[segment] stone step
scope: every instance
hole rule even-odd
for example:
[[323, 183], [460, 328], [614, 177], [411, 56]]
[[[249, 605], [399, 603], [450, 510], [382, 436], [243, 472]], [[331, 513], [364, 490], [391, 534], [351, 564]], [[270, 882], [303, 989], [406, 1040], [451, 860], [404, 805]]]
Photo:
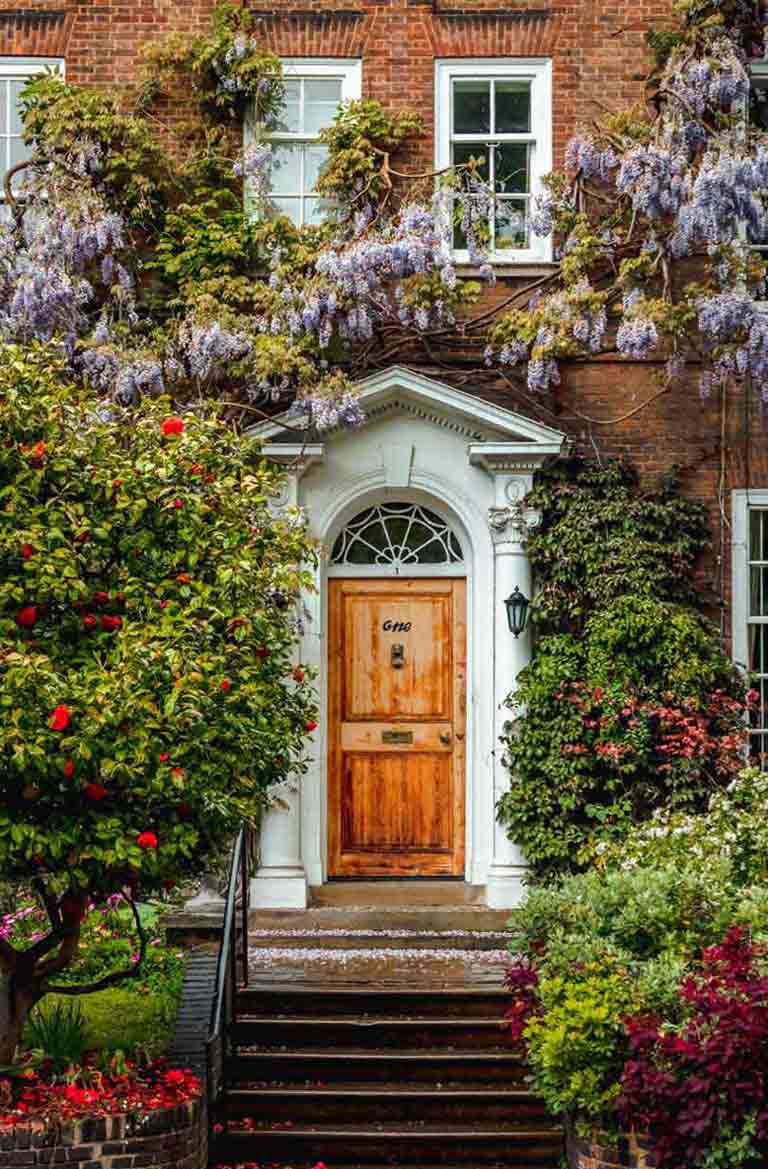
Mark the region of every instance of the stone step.
[[501, 1020], [511, 1001], [509, 991], [502, 986], [426, 987], [413, 988], [394, 986], [301, 985], [257, 983], [239, 991], [236, 1000], [236, 1014], [254, 1017], [291, 1017], [304, 1014], [361, 1017], [369, 1016], [416, 1017], [427, 1018], [431, 1016], [496, 1017]]
[[558, 1127], [543, 1126], [524, 1129], [498, 1124], [492, 1126], [462, 1125], [302, 1125], [274, 1125], [237, 1129], [231, 1125], [215, 1140], [213, 1162], [236, 1163], [240, 1161], [275, 1162], [279, 1165], [291, 1165], [295, 1169], [321, 1161], [330, 1169], [354, 1169], [397, 1166], [402, 1169], [406, 1166], [449, 1166], [475, 1169], [479, 1166], [509, 1169], [557, 1169], [563, 1149], [562, 1130]]
[[419, 1017], [399, 1018], [376, 1016], [355, 1017], [337, 1016], [250, 1017], [238, 1016], [232, 1026], [231, 1039], [236, 1050], [245, 1047], [263, 1049], [287, 1048], [324, 1050], [340, 1047], [363, 1048], [370, 1050], [398, 1048], [406, 1050], [420, 1049], [503, 1050], [505, 1041], [503, 1021], [496, 1016], [467, 1018], [451, 1017]]
[[492, 1126], [497, 1123], [528, 1129], [550, 1123], [542, 1100], [523, 1088], [486, 1087], [480, 1089], [458, 1088], [445, 1089], [436, 1085], [381, 1087], [347, 1085], [332, 1087], [245, 1087], [228, 1091], [226, 1099], [226, 1114], [231, 1121], [250, 1117], [259, 1122], [336, 1125], [405, 1124], [473, 1124]]
[[248, 1082], [269, 1085], [323, 1084], [327, 1086], [353, 1083], [364, 1086], [395, 1084], [415, 1086], [424, 1085], [495, 1087], [499, 1085], [525, 1087], [527, 1069], [518, 1054], [507, 1051], [472, 1051], [394, 1050], [376, 1051], [334, 1047], [327, 1050], [277, 1050], [238, 1054], [228, 1060], [225, 1072], [226, 1081], [235, 1086]]
[[380, 878], [374, 881], [348, 879], [332, 881], [324, 885], [311, 887], [309, 893], [311, 906], [347, 907], [438, 906], [484, 905], [486, 890], [484, 886], [470, 885], [461, 879], [429, 879], [389, 880]]
[[453, 905], [412, 905], [395, 903], [387, 905], [335, 906], [322, 905], [301, 910], [260, 908], [251, 910], [249, 921], [250, 931], [260, 932], [276, 929], [314, 932], [318, 930], [352, 931], [357, 930], [372, 934], [390, 930], [439, 933], [505, 931], [510, 917], [508, 910], [491, 909], [482, 905], [465, 904]]
[[250, 928], [249, 933], [249, 946], [254, 949], [273, 948], [338, 950], [363, 949], [386, 950], [417, 950], [486, 951], [504, 949], [508, 942], [508, 934], [503, 931], [479, 930], [433, 931], [429, 930], [295, 929], [290, 928], [262, 929]]

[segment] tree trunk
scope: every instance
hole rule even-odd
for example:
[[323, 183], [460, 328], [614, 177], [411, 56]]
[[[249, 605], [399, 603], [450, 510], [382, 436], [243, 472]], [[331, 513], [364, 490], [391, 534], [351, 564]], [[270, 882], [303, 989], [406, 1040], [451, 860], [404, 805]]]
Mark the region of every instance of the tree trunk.
[[13, 1061], [25, 1023], [31, 1009], [42, 995], [31, 987], [19, 988], [16, 984], [18, 975], [15, 979], [4, 973], [0, 978], [0, 1067], [10, 1065]]

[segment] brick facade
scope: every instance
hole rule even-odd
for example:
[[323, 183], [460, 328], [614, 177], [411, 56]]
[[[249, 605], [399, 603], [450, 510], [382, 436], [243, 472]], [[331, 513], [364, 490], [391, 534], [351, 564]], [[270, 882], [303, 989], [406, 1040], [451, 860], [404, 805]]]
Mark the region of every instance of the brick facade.
[[[335, 8], [325, 0], [249, 0], [249, 7], [261, 16], [265, 42], [282, 56], [359, 57], [363, 63], [363, 92], [390, 107], [417, 107], [430, 130], [434, 122], [435, 60], [448, 57], [548, 56], [553, 62], [553, 133], [555, 166], [561, 165], [565, 144], [578, 125], [638, 99], [649, 64], [645, 44], [646, 29], [670, 23], [671, 0], [641, 0], [629, 9], [604, 0], [533, 0], [529, 8], [520, 0], [351, 0]], [[728, 514], [732, 487], [768, 486], [768, 445], [758, 409], [732, 389], [726, 402], [699, 400], [694, 370], [688, 386], [679, 386], [643, 407], [658, 392], [654, 366], [606, 357], [565, 368], [562, 384], [554, 398], [539, 400], [482, 368], [480, 344], [471, 354], [439, 353], [439, 365], [428, 365], [423, 352], [401, 351], [391, 359], [494, 400], [567, 432], [584, 450], [606, 456], [629, 453], [650, 483], [678, 465], [686, 493], [705, 501], [710, 509], [714, 548], [701, 576], [716, 615], [729, 590]], [[111, 88], [133, 81], [140, 45], [171, 30], [199, 30], [207, 27], [214, 0], [0, 0], [0, 55], [65, 56], [68, 80]], [[430, 133], [414, 149], [404, 164], [418, 170], [433, 165], [433, 145]], [[521, 275], [507, 269], [489, 298], [500, 302], [517, 285]]]
[[568, 1169], [654, 1169], [656, 1162], [652, 1150], [652, 1144], [645, 1138], [639, 1138], [634, 1134], [613, 1139], [604, 1134], [596, 1134], [592, 1139], [580, 1139], [570, 1134], [568, 1141]]
[[73, 1169], [204, 1169], [207, 1164], [207, 1131], [205, 1107], [197, 1100], [173, 1108], [154, 1111], [141, 1118], [125, 1115], [89, 1119], [62, 1126], [60, 1130], [48, 1129], [33, 1121], [0, 1132], [0, 1168], [5, 1169], [30, 1169], [35, 1166], [56, 1166], [65, 1164]]

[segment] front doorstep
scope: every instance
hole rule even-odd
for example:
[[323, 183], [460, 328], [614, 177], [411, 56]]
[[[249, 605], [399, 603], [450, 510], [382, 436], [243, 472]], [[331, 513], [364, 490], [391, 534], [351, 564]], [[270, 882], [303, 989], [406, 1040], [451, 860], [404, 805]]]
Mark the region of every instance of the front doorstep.
[[252, 907], [271, 909], [277, 908], [292, 909], [305, 909], [309, 902], [307, 877], [303, 866], [261, 867], [250, 881], [250, 899]]

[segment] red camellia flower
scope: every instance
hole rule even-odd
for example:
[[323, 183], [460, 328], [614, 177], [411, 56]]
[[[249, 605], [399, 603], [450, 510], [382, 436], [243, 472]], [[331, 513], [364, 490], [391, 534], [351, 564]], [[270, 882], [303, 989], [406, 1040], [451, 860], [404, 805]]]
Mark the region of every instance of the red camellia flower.
[[30, 559], [34, 554], [35, 551], [34, 546], [28, 543], [23, 543], [21, 551], [23, 559], [26, 560]]
[[101, 626], [104, 631], [114, 631], [120, 628], [122, 624], [122, 619], [118, 616], [103, 615], [101, 618]]
[[137, 838], [137, 845], [144, 850], [155, 850], [158, 846], [158, 838], [154, 832], [148, 830], [141, 833]]
[[98, 591], [93, 594], [93, 604], [100, 605], [108, 603], [109, 599], [109, 594], [104, 591]]
[[184, 431], [185, 427], [184, 421], [179, 416], [170, 416], [163, 421], [161, 427], [163, 435], [167, 436], [180, 434]]
[[65, 777], [69, 779], [73, 777], [75, 770], [75, 765], [74, 761], [71, 757], [67, 757], [64, 762], [63, 771]]
[[190, 574], [183, 572], [177, 575], [176, 579], [181, 583], [185, 584], [190, 583], [191, 579]]
[[167, 762], [169, 758], [169, 754], [167, 753], [160, 753], [159, 758], [160, 762]]
[[99, 783], [93, 782], [86, 785], [84, 789], [85, 794], [88, 799], [97, 802], [103, 800], [108, 794], [106, 787]]
[[159, 602], [159, 606], [162, 610], [166, 608], [168, 604], [168, 600], [162, 600]]
[[61, 731], [66, 730], [70, 723], [70, 712], [68, 706], [61, 704], [55, 708], [50, 717], [49, 722], [50, 728], [55, 731]]
[[231, 683], [229, 679], [223, 679], [220, 683], [220, 688], [224, 693], [228, 692], [231, 688]]
[[261, 658], [265, 659], [269, 656], [270, 652], [269, 648], [265, 645], [261, 645], [256, 648], [256, 655]]
[[176, 778], [183, 778], [185, 773], [183, 768], [179, 767], [173, 767], [171, 774]]
[[92, 630], [98, 625], [98, 621], [95, 615], [91, 614], [86, 614], [83, 618], [83, 627], [87, 630]]
[[317, 722], [313, 720], [310, 720], [305, 723], [305, 732], [310, 733], [314, 731], [317, 727]]
[[176, 509], [181, 509], [183, 506], [183, 500], [177, 497], [173, 502], [173, 507]]
[[16, 616], [16, 621], [19, 626], [26, 628], [32, 628], [38, 620], [38, 608], [34, 605], [28, 605], [19, 610]]
[[292, 672], [293, 679], [298, 683], [303, 682], [305, 678], [305, 674], [303, 670], [298, 667], [295, 667]]
[[119, 478], [117, 478], [113, 480], [112, 485], [114, 488], [119, 488], [122, 484], [122, 480]]

